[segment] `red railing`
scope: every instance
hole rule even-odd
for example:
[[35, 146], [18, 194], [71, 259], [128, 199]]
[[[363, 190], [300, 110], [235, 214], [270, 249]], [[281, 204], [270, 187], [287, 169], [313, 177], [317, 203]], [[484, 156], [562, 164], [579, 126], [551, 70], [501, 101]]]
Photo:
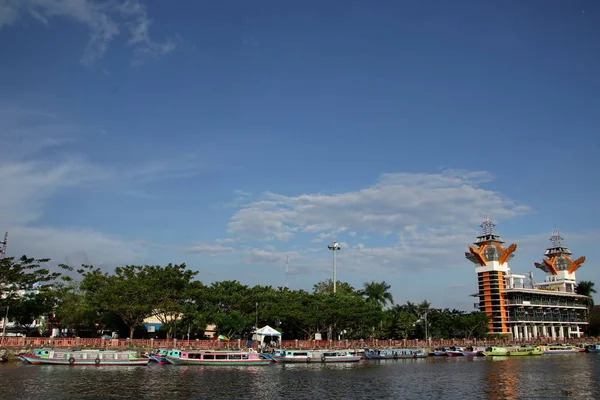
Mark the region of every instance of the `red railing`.
[[[77, 338], [17, 337], [7, 336], [0, 338], [0, 347], [32, 348], [49, 347], [107, 348], [114, 349], [139, 348], [147, 349], [166, 348], [222, 349], [238, 349], [247, 348], [248, 340], [231, 340], [227, 341], [205, 340], [186, 340], [120, 339]], [[326, 348], [339, 349], [397, 347], [424, 347], [431, 348], [444, 346], [493, 345], [499, 345], [515, 343], [523, 343], [540, 344], [562, 342], [573, 344], [586, 343], [600, 343], [600, 338], [565, 338], [561, 339], [543, 338], [534, 339], [514, 341], [509, 339], [495, 339], [479, 340], [471, 339], [425, 340], [342, 340], [338, 341], [318, 340], [284, 340], [280, 343], [282, 348], [290, 348], [311, 349]], [[257, 348], [258, 343], [254, 340], [252, 347]]]

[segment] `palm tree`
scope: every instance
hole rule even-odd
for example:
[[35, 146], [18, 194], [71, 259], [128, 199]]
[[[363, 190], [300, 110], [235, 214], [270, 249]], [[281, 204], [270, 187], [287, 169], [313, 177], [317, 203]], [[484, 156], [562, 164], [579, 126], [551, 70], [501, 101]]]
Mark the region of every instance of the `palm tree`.
[[578, 285], [577, 285], [575, 289], [576, 293], [581, 295], [588, 296], [588, 301], [587, 299], [588, 307], [588, 308], [592, 308], [594, 305], [593, 294], [597, 293], [597, 292], [594, 288], [594, 282], [588, 281], [580, 281]]
[[394, 305], [393, 297], [389, 290], [392, 287], [384, 281], [380, 282], [376, 282], [372, 281], [372, 282], [364, 284], [364, 288], [360, 293], [365, 297], [367, 302], [371, 302], [376, 304], [383, 309], [388, 303]]

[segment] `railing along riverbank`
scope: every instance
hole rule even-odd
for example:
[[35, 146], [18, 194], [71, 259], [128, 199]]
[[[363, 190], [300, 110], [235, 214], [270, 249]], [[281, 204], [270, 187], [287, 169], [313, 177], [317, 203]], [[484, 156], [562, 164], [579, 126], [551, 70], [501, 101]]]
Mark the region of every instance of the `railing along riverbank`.
[[[125, 349], [132, 348], [149, 350], [160, 348], [187, 348], [213, 350], [246, 349], [250, 341], [245, 340], [190, 340], [174, 339], [170, 340], [150, 339], [113, 339], [91, 338], [60, 338], [38, 337], [0, 337], [0, 347], [9, 348], [39, 348], [44, 347], [71, 348]], [[394, 340], [380, 339], [331, 341], [327, 340], [282, 340], [280, 348], [299, 349], [354, 349], [391, 347], [412, 348], [434, 348], [444, 346], [465, 346], [474, 345], [483, 346], [521, 344], [567, 343], [571, 344], [588, 343], [600, 343], [600, 338], [591, 338], [540, 338], [515, 341], [511, 339], [448, 339], [414, 340]], [[253, 340], [252, 347], [256, 349], [259, 344]]]

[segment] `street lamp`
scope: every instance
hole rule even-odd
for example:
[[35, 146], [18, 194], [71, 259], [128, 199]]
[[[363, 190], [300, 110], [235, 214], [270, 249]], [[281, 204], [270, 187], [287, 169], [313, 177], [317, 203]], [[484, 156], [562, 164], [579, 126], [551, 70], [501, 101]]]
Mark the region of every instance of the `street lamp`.
[[341, 249], [341, 245], [340, 247], [339, 243], [334, 241], [332, 244], [327, 246], [329, 250], [333, 251], [333, 292], [336, 293], [336, 251], [342, 250]]
[[3, 322], [2, 339], [4, 342], [4, 339], [6, 331], [6, 326], [8, 322], [8, 320], [9, 306], [6, 306], [6, 312], [5, 317]]
[[258, 330], [258, 304], [260, 303], [256, 302], [255, 307], [256, 305], [255, 314], [255, 322], [256, 330]]
[[422, 315], [424, 315], [425, 329], [425, 339], [428, 340], [428, 321], [427, 316], [430, 311], [433, 311], [433, 309], [426, 309], [422, 311]]

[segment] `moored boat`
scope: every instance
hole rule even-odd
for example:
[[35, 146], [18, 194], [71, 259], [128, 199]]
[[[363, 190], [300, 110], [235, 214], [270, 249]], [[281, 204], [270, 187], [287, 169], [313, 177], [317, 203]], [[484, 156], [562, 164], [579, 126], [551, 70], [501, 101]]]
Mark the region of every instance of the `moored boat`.
[[138, 353], [134, 351], [96, 350], [77, 350], [55, 349], [35, 349], [30, 353], [20, 354], [19, 358], [23, 361], [36, 365], [46, 364], [55, 365], [84, 366], [144, 366], [148, 364], [149, 359], [145, 357], [140, 357]]
[[272, 352], [271, 355], [277, 362], [290, 363], [304, 363], [313, 361], [316, 362], [320, 362], [320, 359], [314, 357], [311, 351], [303, 350], [289, 350], [277, 349]]
[[156, 362], [161, 365], [166, 364], [170, 364], [166, 357], [173, 352], [173, 350], [163, 349], [158, 349], [158, 350], [152, 353], [148, 354], [148, 358], [152, 361]]
[[492, 346], [482, 353], [486, 356], [524, 356], [543, 355], [543, 351], [540, 347], [536, 346], [528, 346], [516, 347], [518, 346], [508, 347]]
[[426, 353], [421, 349], [386, 349], [376, 350], [370, 349], [364, 352], [365, 359], [399, 359], [422, 358], [427, 357], [427, 353]]
[[465, 348], [459, 347], [452, 347], [446, 351], [446, 355], [450, 357], [463, 356], [463, 351], [465, 351]]
[[432, 355], [437, 356], [447, 356], [447, 351], [451, 349], [448, 347], [442, 347], [435, 349], [432, 353]]
[[341, 351], [335, 350], [337, 351], [324, 351], [320, 353], [321, 357], [320, 358], [322, 362], [327, 363], [353, 362], [358, 362], [361, 360], [361, 356], [357, 355], [353, 355], [348, 351]]
[[470, 357], [477, 356], [481, 356], [485, 355], [483, 353], [486, 349], [486, 347], [482, 346], [470, 346], [465, 348], [463, 352], [462, 351], [463, 356], [472, 356]]
[[267, 365], [275, 361], [272, 357], [254, 352], [215, 352], [188, 350], [178, 350], [171, 353], [165, 357], [171, 364], [180, 365], [227, 365], [231, 366], [240, 365], [252, 366], [263, 365]]
[[547, 346], [541, 346], [541, 348], [543, 352], [543, 354], [571, 354], [580, 352], [573, 346], [555, 345], [549, 345]]
[[591, 344], [586, 346], [586, 352], [593, 353], [600, 353], [600, 344]]

